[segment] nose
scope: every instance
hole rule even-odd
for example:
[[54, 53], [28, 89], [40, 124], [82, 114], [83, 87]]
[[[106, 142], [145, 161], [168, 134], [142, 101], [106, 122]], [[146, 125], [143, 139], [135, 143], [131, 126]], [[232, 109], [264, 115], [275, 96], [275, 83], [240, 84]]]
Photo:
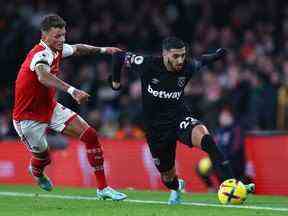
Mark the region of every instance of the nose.
[[184, 60], [183, 58], [178, 58], [177, 64], [181, 64], [185, 61]]

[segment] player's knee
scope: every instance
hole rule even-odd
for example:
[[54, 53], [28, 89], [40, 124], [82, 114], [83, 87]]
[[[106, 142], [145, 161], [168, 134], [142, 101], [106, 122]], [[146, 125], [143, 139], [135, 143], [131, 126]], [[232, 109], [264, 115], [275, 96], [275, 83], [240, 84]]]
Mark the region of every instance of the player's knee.
[[29, 150], [33, 153], [42, 153], [48, 150], [48, 144], [45, 135], [41, 134], [38, 134], [34, 132], [27, 130], [28, 131], [23, 130], [23, 139], [22, 139], [24, 143], [28, 146]]
[[103, 152], [100, 143], [98, 142], [98, 138], [97, 133], [95, 129], [91, 127], [87, 128], [89, 129], [86, 129], [80, 138], [80, 140], [84, 142], [86, 146], [87, 156], [89, 163], [91, 166], [98, 170], [103, 168], [104, 159], [103, 154]]
[[209, 134], [209, 132], [207, 128], [202, 124], [198, 124], [200, 125], [195, 126], [192, 131], [191, 133], [191, 137], [193, 146], [199, 147], [199, 148], [201, 147], [201, 143], [202, 139], [205, 135]]
[[42, 153], [48, 151], [48, 144], [46, 140], [47, 139], [40, 139], [40, 141], [37, 149], [38, 151], [38, 153]]

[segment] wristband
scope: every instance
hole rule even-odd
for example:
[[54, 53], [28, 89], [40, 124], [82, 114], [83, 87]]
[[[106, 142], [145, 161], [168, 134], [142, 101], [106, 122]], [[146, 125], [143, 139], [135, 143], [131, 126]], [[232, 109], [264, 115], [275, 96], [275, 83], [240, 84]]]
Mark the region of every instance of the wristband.
[[75, 88], [71, 86], [70, 86], [67, 91], [72, 97], [74, 90], [75, 92]]
[[103, 47], [100, 48], [100, 53], [106, 53], [107, 49]]

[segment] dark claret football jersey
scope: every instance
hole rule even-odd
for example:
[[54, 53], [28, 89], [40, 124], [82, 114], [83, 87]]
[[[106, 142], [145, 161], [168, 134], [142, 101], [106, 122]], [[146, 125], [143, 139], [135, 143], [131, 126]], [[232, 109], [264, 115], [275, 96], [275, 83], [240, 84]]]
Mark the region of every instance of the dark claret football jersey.
[[143, 110], [144, 114], [143, 118], [146, 129], [150, 130], [164, 130], [173, 127], [173, 128], [177, 127], [178, 117], [184, 115], [182, 114], [188, 110], [185, 106], [183, 96], [185, 87], [191, 77], [201, 69], [201, 62], [197, 60], [193, 60], [190, 64], [186, 62], [182, 70], [174, 73], [166, 70], [162, 57], [150, 56], [143, 56], [130, 53], [126, 53], [125, 61], [125, 65], [128, 69], [130, 71], [139, 73], [141, 79], [142, 89]]

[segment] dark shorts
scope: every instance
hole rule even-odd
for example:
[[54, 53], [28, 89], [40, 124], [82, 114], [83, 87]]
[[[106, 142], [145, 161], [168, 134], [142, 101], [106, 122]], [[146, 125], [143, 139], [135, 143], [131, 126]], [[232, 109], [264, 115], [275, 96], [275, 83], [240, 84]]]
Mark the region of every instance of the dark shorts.
[[147, 139], [151, 154], [153, 158], [155, 165], [160, 172], [164, 172], [168, 171], [174, 167], [175, 163], [176, 150], [176, 146], [177, 140], [186, 145], [192, 148], [191, 133], [193, 129], [196, 125], [202, 124], [201, 122], [194, 118], [189, 115], [183, 115], [176, 121], [174, 126], [167, 126], [159, 128], [152, 130], [148, 130], [147, 134]]

